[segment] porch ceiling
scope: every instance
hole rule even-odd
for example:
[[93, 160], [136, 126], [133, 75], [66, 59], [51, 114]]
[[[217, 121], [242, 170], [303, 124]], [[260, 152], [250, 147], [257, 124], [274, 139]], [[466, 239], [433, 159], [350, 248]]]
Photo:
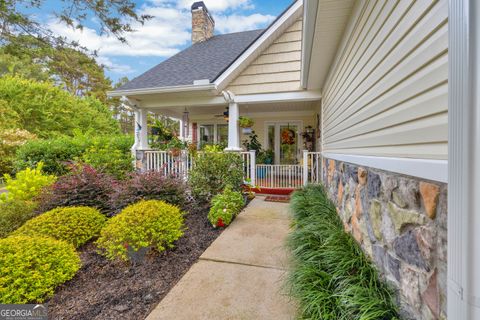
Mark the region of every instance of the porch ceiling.
[[[251, 114], [251, 116], [269, 113], [289, 112], [302, 113], [310, 113], [314, 114], [319, 103], [315, 101], [300, 101], [298, 102], [293, 102], [271, 103], [240, 105], [240, 114]], [[179, 107], [155, 109], [151, 109], [149, 110], [155, 113], [173, 117], [179, 117], [186, 110], [194, 117], [211, 118], [221, 114], [225, 111], [227, 104], [222, 105], [210, 106], [201, 106]]]

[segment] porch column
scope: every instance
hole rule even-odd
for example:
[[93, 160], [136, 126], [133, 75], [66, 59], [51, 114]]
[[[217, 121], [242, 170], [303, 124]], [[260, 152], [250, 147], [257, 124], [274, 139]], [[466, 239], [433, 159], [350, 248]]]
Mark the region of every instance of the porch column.
[[229, 104], [229, 111], [228, 134], [228, 146], [224, 151], [241, 151], [240, 145], [239, 128], [238, 124], [239, 116], [239, 107], [237, 102], [235, 102], [235, 96], [232, 92], [228, 91], [223, 91], [224, 98]]
[[135, 107], [135, 142], [134, 146], [135, 150], [144, 150], [149, 149], [148, 139], [147, 110], [141, 108]]
[[182, 141], [186, 141], [186, 137], [185, 133], [184, 122], [181, 118], [179, 121], [180, 135], [180, 140]]

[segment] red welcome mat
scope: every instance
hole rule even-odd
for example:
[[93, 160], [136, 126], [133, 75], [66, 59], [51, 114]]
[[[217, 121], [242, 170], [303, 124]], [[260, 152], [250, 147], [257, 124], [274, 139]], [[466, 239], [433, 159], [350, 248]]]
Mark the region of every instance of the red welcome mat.
[[265, 201], [272, 202], [277, 202], [288, 203], [290, 201], [290, 197], [288, 196], [267, 196], [265, 199]]
[[259, 194], [274, 195], [280, 195], [287, 196], [294, 192], [295, 190], [296, 189], [277, 188], [279, 189], [273, 188], [252, 188], [252, 191]]

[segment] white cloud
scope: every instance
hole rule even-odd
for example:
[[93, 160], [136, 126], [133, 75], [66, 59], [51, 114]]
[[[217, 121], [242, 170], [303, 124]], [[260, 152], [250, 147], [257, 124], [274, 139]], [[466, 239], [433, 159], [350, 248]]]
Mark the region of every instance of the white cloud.
[[[229, 10], [242, 9], [254, 9], [254, 4], [253, 6], [252, 0], [203, 0], [209, 11], [216, 12]], [[191, 6], [195, 1], [193, 0], [150, 0], [155, 4], [165, 4], [179, 8], [186, 9], [190, 10]]]
[[214, 16], [216, 23], [216, 29], [222, 33], [227, 33], [238, 32], [248, 30], [253, 30], [258, 29], [264, 27], [275, 19], [275, 16], [270, 15], [254, 14], [246, 16], [233, 14], [234, 15], [216, 15]]
[[110, 58], [103, 56], [99, 56], [95, 58], [98, 64], [99, 63], [112, 72], [119, 74], [123, 74], [125, 75], [132, 74], [136, 72], [137, 71], [130, 66], [131, 65], [120, 64], [113, 62]]
[[59, 24], [52, 20], [47, 26], [55, 33], [75, 41], [91, 50], [97, 50], [100, 56], [156, 56], [165, 57], [170, 56], [178, 52], [178, 47], [185, 45], [190, 39], [190, 33], [187, 28], [190, 24], [190, 18], [177, 9], [171, 8], [154, 7], [152, 8], [142, 8], [140, 12], [142, 14], [147, 13], [156, 17], [148, 21], [144, 25], [138, 24], [133, 24], [135, 31], [124, 35], [128, 43], [122, 43], [114, 36], [105, 34], [101, 34], [92, 28], [85, 27], [81, 30], [69, 28], [63, 24]]
[[[48, 22], [48, 27], [55, 33], [74, 41], [78, 41], [80, 45], [98, 53], [98, 61], [106, 66], [113, 72], [121, 74], [131, 73], [135, 71], [130, 67], [115, 63], [112, 57], [168, 57], [174, 55], [183, 47], [189, 44], [191, 37], [191, 18], [190, 7], [193, 2], [192, 0], [150, 0], [138, 8], [138, 14], [147, 14], [154, 17], [143, 25], [136, 23], [131, 26], [136, 31], [125, 35], [127, 43], [121, 43], [116, 37], [106, 34], [101, 34], [93, 28], [86, 27], [82, 30], [69, 28], [63, 24], [59, 24], [53, 19]], [[239, 13], [239, 11], [253, 8], [252, 0], [204, 0], [207, 6], [211, 10], [215, 20], [217, 33], [226, 33], [257, 29], [265, 26], [275, 18], [270, 15], [254, 14], [248, 15]]]

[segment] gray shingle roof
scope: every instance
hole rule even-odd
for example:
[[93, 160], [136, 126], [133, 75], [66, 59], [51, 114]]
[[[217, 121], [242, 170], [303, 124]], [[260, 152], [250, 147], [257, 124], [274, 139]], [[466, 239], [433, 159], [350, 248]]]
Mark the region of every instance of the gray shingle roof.
[[219, 76], [261, 35], [264, 30], [250, 31], [219, 35], [213, 37], [203, 42], [195, 44], [161, 63], [117, 89], [116, 91], [187, 85], [193, 85], [194, 80], [201, 80], [208, 79], [211, 83]]

